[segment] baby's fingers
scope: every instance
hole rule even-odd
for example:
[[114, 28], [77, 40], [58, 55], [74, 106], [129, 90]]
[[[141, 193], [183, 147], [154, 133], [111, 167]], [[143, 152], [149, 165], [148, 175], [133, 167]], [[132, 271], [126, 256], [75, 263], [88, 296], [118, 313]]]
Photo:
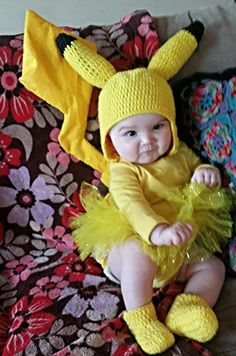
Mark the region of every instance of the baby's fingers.
[[218, 171], [214, 171], [210, 176], [209, 183], [207, 184], [206, 182], [206, 185], [210, 187], [214, 187], [218, 185], [221, 185], [221, 176], [219, 172]]
[[185, 243], [191, 236], [193, 232], [193, 228], [191, 224], [178, 223], [174, 225], [173, 243], [175, 245], [180, 245]]
[[209, 187], [213, 187], [219, 185], [221, 185], [221, 177], [220, 172], [218, 169], [214, 168], [200, 168], [195, 171], [191, 179], [191, 182], [194, 183], [201, 183]]
[[176, 223], [174, 226], [177, 232], [181, 234], [182, 236], [182, 234], [187, 235], [191, 235], [193, 231], [193, 226], [191, 224], [185, 223]]
[[201, 183], [209, 187], [213, 187], [215, 185], [216, 179], [216, 172], [212, 170], [207, 170], [202, 172], [199, 179], [198, 178], [198, 183]]

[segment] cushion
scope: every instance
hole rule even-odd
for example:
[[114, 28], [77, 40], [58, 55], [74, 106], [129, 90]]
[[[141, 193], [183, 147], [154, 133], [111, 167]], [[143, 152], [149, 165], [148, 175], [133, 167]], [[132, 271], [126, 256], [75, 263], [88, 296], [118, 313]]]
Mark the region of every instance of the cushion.
[[[177, 122], [179, 137], [188, 144], [205, 163], [210, 163], [218, 167], [222, 173], [223, 181], [223, 185], [235, 191], [236, 187], [236, 131], [235, 127], [236, 113], [236, 68], [232, 68], [219, 73], [198, 73], [194, 75], [173, 84], [175, 94], [177, 113]], [[222, 256], [226, 266], [228, 275], [235, 275], [236, 270], [235, 266], [236, 244], [236, 238], [235, 223], [233, 235], [228, 245], [224, 248]], [[232, 216], [235, 222], [235, 204]]]
[[208, 74], [197, 74], [175, 85], [177, 104], [177, 116], [179, 132], [180, 137], [204, 159], [220, 168], [226, 179], [224, 183], [226, 185], [230, 184], [232, 188], [236, 189], [236, 133], [235, 127], [236, 113], [236, 67], [235, 69], [227, 70], [222, 73]]
[[[85, 180], [100, 188], [105, 188], [100, 184], [101, 172], [88, 166], [63, 149], [59, 143], [63, 117], [59, 110], [25, 88], [18, 80], [22, 71], [23, 34], [8, 36], [0, 36], [0, 232], [0, 353], [4, 355], [24, 354], [29, 355], [64, 355], [68, 354], [85, 355], [104, 355], [143, 354], [119, 315], [124, 307], [119, 287], [106, 279], [99, 265], [91, 258], [81, 261], [77, 250], [73, 244], [68, 226], [68, 217], [83, 211], [78, 197], [81, 182]], [[64, 29], [95, 43], [98, 51], [112, 62], [115, 67], [120, 70], [146, 64], [159, 45], [155, 24], [147, 11], [143, 10], [128, 14], [116, 23], [108, 26], [89, 26], [85, 28], [68, 28]], [[183, 290], [183, 286], [174, 283], [160, 291], [154, 291], [154, 300], [160, 320], [164, 320], [166, 314], [175, 296]], [[97, 102], [98, 90], [94, 88], [92, 94], [87, 121], [86, 138], [96, 149], [100, 149], [97, 115]], [[209, 354], [203, 346], [181, 338], [176, 338], [176, 344], [164, 354], [170, 355], [176, 352], [187, 355]]]
[[[0, 37], [0, 231], [0, 354], [5, 356], [12, 355], [64, 355], [68, 354], [85, 355], [116, 355], [142, 353], [119, 314], [124, 308], [120, 287], [107, 280], [98, 264], [91, 257], [81, 262], [77, 249], [73, 243], [68, 225], [69, 216], [81, 212], [82, 208], [78, 198], [80, 183], [85, 180], [96, 186], [100, 184], [100, 172], [93, 169], [63, 150], [58, 141], [63, 120], [63, 116], [60, 111], [25, 88], [19, 81], [22, 70], [23, 35], [12, 35]], [[76, 29], [68, 28], [74, 35], [78, 34], [95, 42], [100, 53], [113, 61], [117, 68], [130, 68], [136, 65], [146, 64], [152, 54], [158, 47], [158, 37], [151, 17], [147, 11], [143, 10], [129, 14], [115, 24], [108, 26], [92, 26]], [[164, 319], [167, 311], [175, 296], [183, 289], [182, 285], [174, 284], [161, 292], [156, 291], [154, 297], [160, 318]], [[88, 116], [87, 140], [99, 149], [97, 113], [97, 99], [98, 91], [94, 88]], [[178, 339], [177, 344], [183, 353], [188, 354], [195, 351], [193, 346], [183, 339]]]

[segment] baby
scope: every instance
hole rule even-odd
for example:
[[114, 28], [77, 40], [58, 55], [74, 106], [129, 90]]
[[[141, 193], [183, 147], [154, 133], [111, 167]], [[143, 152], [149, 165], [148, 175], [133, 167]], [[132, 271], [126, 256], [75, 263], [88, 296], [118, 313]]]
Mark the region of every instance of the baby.
[[[189, 259], [186, 264], [186, 257], [194, 248], [192, 242], [201, 229], [201, 223], [195, 221], [191, 214], [184, 220], [177, 218], [179, 208], [175, 202], [176, 194], [174, 190], [185, 186], [190, 183], [190, 196], [193, 208], [197, 207], [198, 202], [196, 198], [198, 187], [206, 186], [206, 191], [218, 192], [217, 201], [222, 203], [222, 210], [225, 209], [225, 198], [220, 190], [221, 178], [219, 170], [211, 165], [202, 165], [199, 158], [182, 142], [178, 140], [175, 118], [175, 105], [172, 91], [167, 81], [176, 73], [195, 50], [203, 32], [203, 25], [197, 21], [180, 31], [162, 46], [151, 60], [147, 68], [141, 68], [117, 73], [114, 67], [102, 57], [89, 51], [81, 42], [63, 33], [57, 39], [58, 47], [65, 58], [77, 72], [92, 84], [102, 88], [99, 98], [99, 118], [102, 149], [105, 157], [109, 162], [109, 187], [110, 195], [105, 199], [86, 204], [87, 212], [73, 221], [74, 236], [83, 257], [90, 253], [102, 263], [105, 273], [114, 281], [120, 283], [126, 309], [124, 319], [142, 349], [149, 354], [161, 353], [174, 344], [174, 333], [205, 343], [214, 336], [218, 328], [218, 321], [212, 309], [217, 300], [224, 281], [224, 264], [212, 254], [200, 262], [201, 256], [200, 249], [198, 259]], [[168, 313], [164, 324], [158, 320], [152, 300], [153, 287], [161, 287], [173, 280], [184, 281], [186, 284], [183, 293], [177, 296]], [[223, 221], [225, 226], [232, 227], [230, 218], [228, 214]], [[210, 199], [205, 205], [211, 210], [212, 204]], [[100, 215], [102, 208], [105, 212], [105, 218]], [[210, 252], [215, 250], [212, 244]], [[217, 220], [221, 220], [218, 213]]]
[[[172, 345], [174, 340], [170, 332], [188, 337], [202, 342], [207, 341], [213, 337], [217, 329], [217, 320], [213, 312], [209, 307], [214, 305], [219, 295], [224, 279], [224, 264], [213, 255], [204, 262], [183, 263], [182, 258], [175, 261], [176, 269], [167, 266], [168, 271], [163, 271], [143, 250], [142, 246], [138, 241], [131, 238], [121, 245], [114, 245], [108, 257], [108, 271], [120, 281], [122, 293], [127, 311], [124, 314], [124, 318], [142, 348], [149, 353], [157, 353]], [[175, 145], [169, 120], [162, 115], [149, 113], [134, 115], [120, 122], [111, 128], [109, 135], [114, 148], [121, 158], [119, 162], [111, 163], [110, 174], [110, 192], [118, 208], [129, 217], [130, 222], [138, 234], [152, 244], [158, 246], [182, 245], [192, 237], [194, 227], [190, 224], [179, 222], [169, 224], [168, 216], [173, 212], [170, 205], [157, 198], [160, 191], [169, 187], [178, 186], [191, 181], [205, 184], [210, 187], [218, 186], [221, 182], [220, 171], [212, 166], [201, 165], [200, 161], [184, 143], [180, 143], [178, 150], [174, 155], [169, 154]], [[183, 294], [178, 295], [167, 316], [164, 327], [157, 319], [152, 302], [152, 288], [162, 286], [172, 279], [187, 282]], [[153, 346], [156, 341], [157, 347]]]

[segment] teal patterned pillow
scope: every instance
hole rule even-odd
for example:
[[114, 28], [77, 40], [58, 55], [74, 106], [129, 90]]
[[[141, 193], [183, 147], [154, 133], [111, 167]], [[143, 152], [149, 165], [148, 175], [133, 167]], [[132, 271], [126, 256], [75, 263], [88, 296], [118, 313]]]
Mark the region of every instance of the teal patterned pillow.
[[236, 237], [234, 237], [230, 243], [229, 246], [228, 255], [229, 263], [229, 267], [234, 273], [236, 276]]
[[205, 160], [218, 166], [221, 170], [225, 177], [225, 184], [229, 185], [236, 189], [236, 68], [232, 68], [220, 74], [198, 74], [179, 83], [175, 87], [177, 107], [177, 123], [179, 127], [179, 136], [185, 141]]

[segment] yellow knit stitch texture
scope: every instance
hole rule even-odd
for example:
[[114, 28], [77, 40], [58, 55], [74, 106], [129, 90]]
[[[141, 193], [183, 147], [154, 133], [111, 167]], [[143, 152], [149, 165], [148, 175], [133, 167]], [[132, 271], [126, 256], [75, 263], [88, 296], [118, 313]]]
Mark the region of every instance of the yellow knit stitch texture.
[[215, 335], [218, 329], [218, 322], [215, 314], [209, 306], [203, 299], [196, 295], [186, 294], [183, 293], [177, 296], [166, 318], [165, 324], [173, 333], [178, 335], [187, 337], [200, 342], [206, 342], [212, 339]]
[[169, 119], [172, 126], [172, 130], [174, 135], [174, 142], [177, 142], [177, 135], [175, 121], [175, 105], [172, 91], [168, 83], [163, 79], [154, 71], [143, 68], [116, 73], [106, 84], [100, 94], [99, 101], [98, 110], [100, 121], [101, 144], [106, 159], [113, 159], [113, 152], [106, 143], [106, 137], [112, 126], [130, 116], [145, 113], [157, 113]]
[[105, 84], [116, 72], [115, 68], [113, 67], [111, 63], [101, 56], [96, 55], [85, 45], [79, 40], [72, 42], [70, 46], [67, 46], [64, 52], [64, 56], [74, 70], [80, 73], [81, 76], [91, 84], [100, 88], [102, 88]]
[[158, 73], [163, 79], [168, 80], [174, 76], [188, 59], [197, 47], [197, 43], [193, 35], [186, 31], [185, 30], [181, 30], [172, 37], [158, 50], [158, 56], [153, 56], [148, 66], [149, 69], [155, 69]]
[[133, 335], [140, 346], [146, 353], [156, 355], [154, 354], [160, 353], [166, 350], [173, 345], [175, 340], [173, 335], [171, 333], [162, 323], [158, 321], [153, 303], [151, 302], [138, 308], [128, 311], [124, 312], [124, 319]]

